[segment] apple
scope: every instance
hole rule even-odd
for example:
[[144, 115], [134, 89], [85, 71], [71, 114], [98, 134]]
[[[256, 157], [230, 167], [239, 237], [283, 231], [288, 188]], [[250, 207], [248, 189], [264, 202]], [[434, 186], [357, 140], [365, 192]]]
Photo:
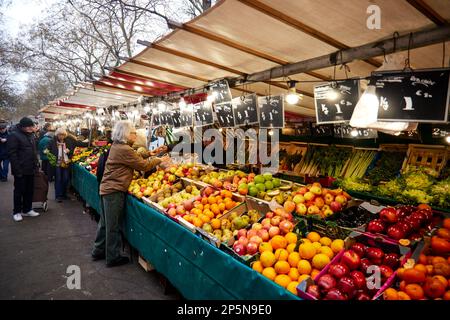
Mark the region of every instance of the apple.
[[372, 264], [369, 259], [365, 258], [364, 258], [362, 259], [361, 260], [361, 270], [365, 273], [367, 273], [367, 270]]
[[334, 196], [332, 194], [328, 193], [324, 196], [325, 203], [328, 205], [330, 205], [334, 200]]
[[314, 201], [315, 205], [320, 209], [320, 208], [324, 207], [325, 203], [322, 197], [316, 197]]
[[292, 231], [293, 227], [294, 227], [293, 223], [287, 220], [283, 220], [285, 221], [280, 222], [279, 227], [282, 234], [286, 234]]
[[321, 290], [323, 292], [327, 292], [333, 288], [337, 287], [336, 286], [336, 281], [333, 276], [332, 276], [329, 274], [325, 274], [318, 279], [317, 284]]
[[414, 217], [412, 215], [406, 218], [405, 217], [405, 222], [409, 223], [409, 224], [411, 227], [411, 231], [419, 230], [422, 223], [420, 218]]
[[347, 294], [349, 298], [351, 298], [355, 295], [356, 291], [356, 286], [353, 279], [352, 278], [348, 276], [344, 276], [338, 281], [337, 286], [338, 289], [345, 294]]
[[172, 203], [171, 202], [168, 206], [169, 209], [174, 208], [176, 208], [176, 204]]
[[387, 223], [396, 223], [399, 219], [395, 208], [391, 207], [386, 207], [380, 211], [379, 216], [380, 220], [381, 220]]
[[293, 201], [296, 205], [300, 203], [304, 203], [306, 201], [304, 197], [303, 196], [303, 195], [298, 194], [294, 196]]
[[354, 270], [358, 268], [360, 266], [361, 260], [361, 259], [358, 254], [357, 254], [352, 250], [349, 250], [345, 251], [341, 259], [341, 263], [345, 264], [350, 270]]
[[249, 240], [249, 242], [253, 242], [257, 244], [259, 246], [260, 243], [263, 242], [262, 238], [256, 235], [257, 236], [252, 236]]
[[177, 214], [182, 215], [184, 215], [186, 212], [185, 208], [183, 207], [185, 206], [179, 205], [176, 208], [176, 210]]
[[347, 300], [346, 296], [338, 289], [337, 288], [333, 288], [329, 290], [324, 298], [324, 300]]
[[177, 215], [177, 211], [176, 209], [172, 207], [172, 209], [171, 207], [168, 211], [168, 214], [173, 217], [175, 217]]
[[405, 235], [404, 236], [406, 237], [412, 231], [411, 226], [410, 224], [404, 221], [404, 219], [400, 221], [396, 224], [400, 229], [402, 229]]
[[245, 229], [240, 229], [239, 231], [238, 229], [237, 237], [238, 239], [242, 237], [247, 237], [247, 230]]
[[251, 229], [247, 231], [247, 234], [246, 236], [249, 240], [252, 237], [257, 235], [258, 230], [252, 229]]
[[338, 263], [331, 265], [329, 268], [328, 273], [332, 275], [334, 278], [339, 279], [343, 277], [348, 274], [349, 274], [350, 271], [348, 267], [344, 264], [340, 263]]
[[374, 264], [379, 265], [381, 264], [384, 258], [384, 252], [379, 248], [373, 247], [369, 247], [366, 251], [366, 255], [369, 260]]
[[263, 227], [261, 223], [255, 223], [252, 225], [252, 229], [257, 230], [261, 230]]
[[371, 221], [367, 224], [366, 231], [370, 232], [371, 233], [383, 233], [384, 229], [385, 231], [385, 226], [384, 222], [379, 219], [375, 219]]
[[246, 250], [247, 248], [247, 254], [251, 255], [256, 254], [257, 250], [258, 251], [259, 246], [260, 245], [254, 242], [250, 241], [248, 244]]
[[238, 242], [235, 242], [234, 246], [233, 244], [233, 249], [237, 254], [241, 256], [246, 254], [246, 249], [244, 245]]
[[399, 259], [399, 255], [396, 253], [386, 253], [383, 260], [383, 264], [390, 267], [395, 270], [396, 269], [399, 267], [399, 263], [400, 263]]
[[426, 216], [426, 221], [430, 221], [433, 217], [433, 212], [431, 210], [425, 209], [419, 209], [421, 210], [417, 210], [422, 213]]
[[424, 212], [419, 210], [411, 214], [411, 219], [417, 219], [419, 222], [420, 220], [420, 224], [424, 224], [427, 220], [427, 216]]
[[315, 195], [320, 195], [322, 194], [322, 190], [320, 186], [316, 185], [314, 185], [310, 188], [310, 192], [314, 194]]
[[189, 211], [193, 209], [193, 204], [191, 200], [188, 200], [184, 201], [183, 205], [186, 211]]
[[305, 215], [307, 212], [307, 208], [305, 204], [303, 203], [299, 203], [298, 205], [297, 203], [296, 209], [296, 213], [300, 215]]
[[361, 271], [357, 270], [355, 270], [350, 273], [350, 277], [352, 278], [357, 289], [362, 289], [366, 288], [366, 279], [364, 275]]
[[360, 258], [363, 258], [365, 254], [365, 252], [367, 248], [368, 247], [361, 243], [356, 243], [352, 245], [350, 249], [352, 250], [359, 255]]
[[257, 236], [258, 236], [265, 242], [269, 240], [270, 239], [269, 234], [269, 232], [267, 230], [263, 229], [259, 230], [258, 229]]
[[380, 271], [382, 276], [382, 279], [385, 280], [392, 276], [393, 272], [394, 272], [390, 267], [385, 265], [381, 265], [379, 268]]
[[280, 229], [278, 227], [274, 226], [273, 226], [269, 229], [268, 234], [269, 232], [269, 237], [272, 238], [275, 236], [280, 234]]
[[304, 198], [306, 201], [310, 201], [314, 199], [315, 195], [311, 192], [309, 191], [304, 194]]
[[271, 212], [267, 212], [265, 217], [270, 219], [274, 217], [274, 212], [270, 211]]
[[338, 212], [342, 210], [342, 206], [341, 203], [340, 203], [336, 201], [332, 201], [330, 204], [330, 207], [333, 212]]
[[249, 239], [246, 237], [243, 236], [238, 239], [238, 243], [241, 243], [244, 247], [247, 246], [248, 242], [249, 244]]
[[345, 206], [345, 205], [347, 202], [347, 198], [343, 195], [338, 195], [335, 197], [335, 201], [339, 203], [343, 206]]
[[320, 213], [320, 209], [315, 205], [311, 205], [313, 206], [309, 206], [307, 211], [308, 215], [316, 215]]
[[307, 293], [315, 298], [319, 300], [320, 298], [320, 290], [318, 286], [316, 285], [311, 285], [307, 288], [306, 293]]
[[396, 225], [392, 225], [387, 228], [387, 235], [391, 238], [397, 240], [404, 239], [405, 237], [405, 233], [402, 227], [398, 226], [398, 224], [394, 224]]
[[367, 301], [371, 300], [371, 298], [367, 293], [363, 292], [358, 292], [355, 297], [356, 300], [361, 301]]
[[271, 219], [269, 218], [265, 218], [261, 221], [261, 225], [262, 225], [264, 229], [264, 226], [269, 225], [270, 225]]
[[277, 226], [279, 225], [281, 221], [281, 217], [280, 216], [276, 216], [271, 219], [271, 223], [273, 226]]
[[302, 195], [306, 194], [309, 190], [305, 187], [300, 187], [298, 191], [296, 192], [301, 195]]

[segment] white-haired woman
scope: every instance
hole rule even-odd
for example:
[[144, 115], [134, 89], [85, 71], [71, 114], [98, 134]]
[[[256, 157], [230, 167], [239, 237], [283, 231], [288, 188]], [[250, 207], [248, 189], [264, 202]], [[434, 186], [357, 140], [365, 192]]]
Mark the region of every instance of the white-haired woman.
[[70, 159], [73, 153], [74, 146], [66, 141], [68, 134], [65, 129], [60, 127], [55, 132], [53, 140], [50, 143], [48, 147], [49, 150], [57, 159], [55, 171], [55, 197], [58, 202], [62, 202], [62, 200], [68, 199], [67, 194], [67, 190], [70, 179]]
[[103, 208], [98, 226], [96, 238], [92, 255], [93, 261], [97, 260], [106, 259], [106, 263], [107, 267], [119, 266], [129, 262], [128, 257], [121, 256], [120, 251], [121, 246], [120, 227], [124, 211], [126, 194], [133, 177], [134, 170], [146, 172], [154, 168], [163, 161], [167, 161], [169, 158], [152, 158], [144, 159], [135, 152], [131, 146], [136, 140], [136, 130], [133, 124], [129, 121], [120, 121], [115, 124], [112, 134], [112, 138], [113, 142], [108, 156], [102, 180], [100, 184], [100, 192]]

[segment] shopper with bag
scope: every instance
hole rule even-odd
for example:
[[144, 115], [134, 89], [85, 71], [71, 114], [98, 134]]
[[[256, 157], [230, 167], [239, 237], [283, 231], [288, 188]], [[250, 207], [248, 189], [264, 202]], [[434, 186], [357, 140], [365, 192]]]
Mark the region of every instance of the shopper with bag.
[[35, 140], [34, 139], [35, 124], [30, 118], [24, 117], [8, 137], [7, 146], [9, 159], [11, 163], [11, 167], [14, 178], [14, 204], [13, 219], [17, 222], [22, 221], [22, 216], [31, 217], [39, 216], [39, 213], [32, 210], [32, 203], [34, 187], [34, 175], [39, 167]]
[[1, 122], [0, 125], [0, 181], [2, 182], [6, 182], [7, 180], [9, 168], [9, 163], [7, 147], [7, 142], [9, 134], [7, 131], [7, 125], [5, 122]]
[[51, 127], [47, 127], [47, 131], [44, 135], [40, 140], [38, 144], [38, 148], [41, 162], [41, 166], [42, 170], [45, 174], [47, 177], [49, 182], [53, 181], [54, 171], [52, 166], [51, 166], [49, 161], [48, 156], [45, 152], [51, 142], [54, 138], [54, 129]]
[[106, 258], [106, 263], [107, 267], [119, 266], [129, 262], [129, 258], [120, 254], [121, 242], [120, 227], [124, 213], [126, 194], [133, 177], [134, 170], [147, 172], [158, 165], [169, 161], [169, 157], [157, 158], [155, 157], [144, 159], [133, 150], [132, 146], [136, 140], [136, 130], [130, 121], [120, 121], [115, 124], [112, 135], [113, 143], [111, 147], [107, 158], [104, 172], [100, 186], [100, 193], [102, 200], [102, 210], [96, 236], [92, 257], [94, 261]]
[[64, 128], [58, 128], [55, 133], [55, 136], [49, 145], [49, 158], [53, 156], [53, 158], [57, 160], [52, 164], [55, 165], [55, 197], [58, 202], [69, 199], [67, 196], [67, 190], [70, 179], [70, 160], [73, 154], [74, 149], [70, 149], [66, 143], [67, 133]]

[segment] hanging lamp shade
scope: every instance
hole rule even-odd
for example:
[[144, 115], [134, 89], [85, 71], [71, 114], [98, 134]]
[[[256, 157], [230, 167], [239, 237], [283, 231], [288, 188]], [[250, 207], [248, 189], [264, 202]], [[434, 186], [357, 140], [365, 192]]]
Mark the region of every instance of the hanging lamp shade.
[[379, 102], [378, 98], [376, 95], [376, 87], [373, 85], [368, 85], [366, 89], [359, 100], [353, 112], [350, 122], [350, 126], [358, 128], [366, 128], [377, 121], [378, 114]]

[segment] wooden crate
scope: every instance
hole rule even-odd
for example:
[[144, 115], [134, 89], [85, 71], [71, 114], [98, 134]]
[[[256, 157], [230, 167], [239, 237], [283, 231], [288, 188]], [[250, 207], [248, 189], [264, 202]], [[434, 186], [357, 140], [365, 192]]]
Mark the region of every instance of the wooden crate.
[[150, 262], [149, 262], [144, 258], [140, 255], [139, 254], [138, 262], [141, 266], [146, 272], [153, 271], [155, 269]]
[[423, 145], [411, 144], [408, 149], [406, 157], [402, 167], [403, 172], [407, 171], [408, 167], [413, 166], [430, 168], [437, 171], [439, 174], [446, 164], [449, 153], [449, 149], [445, 146], [433, 145]]
[[394, 152], [407, 152], [408, 148], [408, 145], [404, 144], [380, 144], [379, 149], [381, 150], [379, 151]]

